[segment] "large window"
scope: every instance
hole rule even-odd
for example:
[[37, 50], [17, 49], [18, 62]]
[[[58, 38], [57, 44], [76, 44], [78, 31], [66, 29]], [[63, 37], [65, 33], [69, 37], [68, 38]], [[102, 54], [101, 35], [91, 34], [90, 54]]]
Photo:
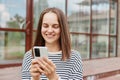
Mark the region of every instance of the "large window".
[[23, 56], [25, 52], [25, 32], [24, 28], [25, 30], [26, 18], [26, 0], [0, 0], [0, 60], [22, 60]]
[[72, 47], [75, 49], [79, 50], [83, 59], [87, 59], [98, 58], [112, 57], [116, 56], [116, 42], [117, 36], [116, 32], [117, 26], [117, 4], [116, 0], [68, 0], [68, 7], [67, 11], [68, 21], [72, 38]]

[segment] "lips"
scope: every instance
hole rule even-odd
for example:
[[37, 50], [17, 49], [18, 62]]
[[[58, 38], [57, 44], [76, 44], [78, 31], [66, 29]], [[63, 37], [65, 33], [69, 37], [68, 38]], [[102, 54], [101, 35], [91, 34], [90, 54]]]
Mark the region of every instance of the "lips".
[[48, 38], [52, 38], [56, 35], [52, 35], [46, 34], [46, 37]]

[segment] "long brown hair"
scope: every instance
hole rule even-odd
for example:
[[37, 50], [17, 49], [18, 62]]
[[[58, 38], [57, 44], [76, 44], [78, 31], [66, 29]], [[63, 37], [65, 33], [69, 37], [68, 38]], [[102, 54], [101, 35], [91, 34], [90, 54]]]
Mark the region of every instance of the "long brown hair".
[[60, 40], [59, 41], [60, 47], [62, 51], [62, 60], [65, 60], [69, 58], [70, 57], [71, 49], [71, 44], [70, 35], [68, 27], [68, 23], [66, 17], [62, 11], [59, 9], [54, 7], [52, 8], [48, 8], [43, 11], [40, 16], [38, 24], [36, 38], [35, 39], [34, 46], [45, 46], [45, 41], [43, 37], [42, 38], [41, 29], [42, 23], [44, 14], [49, 13], [47, 12], [52, 12], [56, 14], [57, 15], [60, 28], [61, 31], [60, 36]]

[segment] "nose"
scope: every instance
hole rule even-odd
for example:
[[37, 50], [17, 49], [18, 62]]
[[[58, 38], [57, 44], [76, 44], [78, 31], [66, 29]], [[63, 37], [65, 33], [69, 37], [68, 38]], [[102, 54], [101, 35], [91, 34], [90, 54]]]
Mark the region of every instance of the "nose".
[[48, 32], [53, 32], [53, 30], [51, 26], [48, 28]]

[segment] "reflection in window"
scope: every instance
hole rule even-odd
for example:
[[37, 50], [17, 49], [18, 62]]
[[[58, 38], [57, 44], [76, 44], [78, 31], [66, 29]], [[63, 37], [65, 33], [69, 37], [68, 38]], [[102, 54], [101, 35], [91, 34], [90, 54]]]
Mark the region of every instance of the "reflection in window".
[[117, 2], [116, 2], [112, 0], [111, 2], [110, 11], [111, 12], [110, 19], [111, 20], [110, 25], [110, 34], [115, 34], [116, 36], [116, 32], [117, 20], [117, 15], [116, 17], [117, 13]]
[[92, 41], [92, 58], [101, 58], [108, 57], [108, 37], [102, 36], [93, 36]]
[[105, 34], [109, 34], [109, 0], [108, 1], [104, 0], [98, 1], [99, 0], [94, 0], [92, 3], [92, 32], [94, 33]]
[[72, 32], [87, 32], [85, 33], [90, 32], [90, 3], [89, 3], [85, 5], [81, 3], [83, 3], [82, 0], [74, 0], [76, 1], [72, 0], [69, 0], [68, 5], [68, 15], [67, 13], [68, 17], [68, 21], [71, 33]]
[[115, 37], [111, 37], [110, 40], [110, 57], [115, 57], [116, 55], [116, 38]]
[[[82, 55], [82, 58], [84, 59], [91, 58], [89, 59], [96, 58], [103, 58], [112, 56], [116, 56], [116, 38], [118, 38], [114, 36], [118, 35], [116, 34], [117, 22], [117, 2], [114, 0], [69, 0], [68, 3], [67, 15], [68, 19], [69, 26], [72, 37], [72, 45], [75, 49], [79, 50]], [[80, 40], [82, 42], [83, 38], [84, 40], [88, 39], [89, 45], [89, 46], [87, 45], [87, 50], [89, 52], [84, 52], [84, 49], [80, 47], [85, 45], [79, 45]], [[87, 38], [83, 37], [83, 36], [87, 35]], [[113, 39], [112, 35], [113, 36], [115, 37]], [[88, 50], [88, 49], [92, 49], [90, 50]]]
[[26, 0], [16, 0], [18, 1], [14, 0], [0, 0], [0, 27], [5, 28], [17, 28], [21, 29], [25, 27], [25, 23], [26, 9]]
[[81, 54], [82, 58], [87, 59], [89, 58], [89, 36], [83, 35], [79, 35], [73, 34], [71, 35], [72, 43], [72, 49], [74, 49], [78, 50]]
[[14, 32], [5, 32], [1, 31], [0, 34], [0, 59], [11, 60], [18, 59], [22, 59], [25, 52], [25, 34], [24, 33]]

